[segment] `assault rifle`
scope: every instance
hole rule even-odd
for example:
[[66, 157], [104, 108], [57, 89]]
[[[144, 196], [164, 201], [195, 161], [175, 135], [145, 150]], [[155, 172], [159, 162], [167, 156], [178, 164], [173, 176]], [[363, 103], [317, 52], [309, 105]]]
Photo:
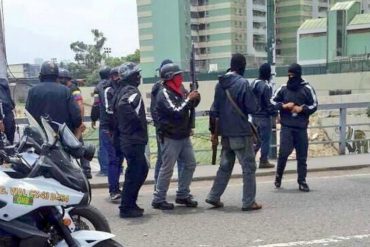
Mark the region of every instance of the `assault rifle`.
[[[194, 49], [194, 45], [192, 42], [192, 45], [190, 57], [190, 77], [191, 81], [190, 86], [190, 92], [195, 91], [197, 91], [199, 86], [198, 82], [196, 78], [195, 63]], [[191, 129], [194, 129], [195, 127], [195, 109], [196, 108], [192, 107], [190, 113], [190, 123]]]

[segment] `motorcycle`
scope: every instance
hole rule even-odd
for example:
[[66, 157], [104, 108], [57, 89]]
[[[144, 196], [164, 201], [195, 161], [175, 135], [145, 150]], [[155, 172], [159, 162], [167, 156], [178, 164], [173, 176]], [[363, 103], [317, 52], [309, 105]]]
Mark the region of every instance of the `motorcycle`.
[[[26, 178], [39, 157], [41, 150], [42, 142], [42, 138], [39, 134], [38, 130], [30, 126], [27, 126], [22, 137], [17, 145], [6, 145], [7, 141], [3, 138], [0, 138], [0, 158], [10, 164], [11, 164], [11, 168], [5, 169], [1, 169], [13, 178]], [[82, 230], [94, 230], [107, 232], [111, 232], [109, 224], [106, 218], [94, 207], [90, 205], [82, 206], [65, 208], [64, 219], [69, 220], [71, 222], [68, 226], [72, 232]], [[72, 161], [80, 165], [76, 158]]]
[[23, 178], [13, 178], [4, 172], [0, 170], [0, 246], [52, 246], [61, 247], [68, 246], [73, 247], [78, 246], [117, 247], [122, 245], [112, 239], [114, 235], [106, 232], [81, 230], [72, 232], [69, 227], [71, 220], [64, 217], [67, 209], [72, 206], [76, 207], [88, 205], [91, 197], [91, 193], [88, 182], [79, 166], [72, 162], [72, 158], [87, 157], [93, 155], [92, 148], [82, 146], [65, 124], [58, 124], [58, 133], [56, 133], [46, 119], [41, 118], [42, 128], [30, 114], [26, 113], [30, 126], [36, 130], [43, 140], [39, 157], [27, 176]]

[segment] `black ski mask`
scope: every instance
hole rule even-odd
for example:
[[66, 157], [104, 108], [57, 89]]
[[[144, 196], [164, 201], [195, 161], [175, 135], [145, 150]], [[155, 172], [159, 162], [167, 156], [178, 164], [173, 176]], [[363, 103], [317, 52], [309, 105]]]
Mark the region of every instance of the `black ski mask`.
[[295, 63], [294, 62], [291, 66], [290, 64], [289, 70], [288, 68], [289, 78], [287, 84], [287, 88], [290, 90], [294, 91], [298, 90], [301, 85], [301, 84], [303, 81], [303, 79], [301, 77], [302, 73], [302, 69], [300, 65]]
[[244, 56], [242, 54], [236, 53], [237, 54], [233, 54], [231, 59], [230, 70], [235, 72], [242, 76], [244, 76], [245, 71], [246, 67], [246, 60]]

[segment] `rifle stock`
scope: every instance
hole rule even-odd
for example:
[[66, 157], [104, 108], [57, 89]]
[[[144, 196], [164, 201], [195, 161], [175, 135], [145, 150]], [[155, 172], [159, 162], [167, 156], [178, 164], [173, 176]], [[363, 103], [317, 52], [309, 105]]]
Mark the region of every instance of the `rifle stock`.
[[211, 138], [212, 146], [212, 157], [211, 164], [214, 165], [216, 164], [217, 158], [217, 148], [219, 143], [218, 140], [218, 118], [214, 118], [210, 117], [210, 128], [212, 135], [212, 140]]

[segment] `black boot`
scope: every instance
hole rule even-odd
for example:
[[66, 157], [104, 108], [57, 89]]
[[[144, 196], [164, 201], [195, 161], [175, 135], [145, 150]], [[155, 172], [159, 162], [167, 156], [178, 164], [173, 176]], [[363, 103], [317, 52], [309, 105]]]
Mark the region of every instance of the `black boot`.
[[300, 182], [299, 185], [299, 190], [305, 192], [309, 192], [310, 190], [310, 189], [307, 183], [304, 181], [305, 182]]
[[198, 206], [198, 202], [194, 200], [193, 199], [193, 198], [189, 196], [189, 197], [183, 199], [177, 198], [175, 202], [178, 204], [181, 204], [186, 206], [187, 207], [192, 207], [194, 208]]
[[142, 217], [143, 215], [143, 211], [138, 209], [132, 208], [128, 209], [121, 209], [120, 212], [120, 217], [123, 218], [133, 218]]
[[170, 203], [166, 202], [168, 201], [162, 201], [164, 202], [155, 203], [157, 202], [152, 202], [152, 206], [154, 209], [167, 210], [173, 210], [174, 208], [174, 204]]
[[278, 175], [275, 176], [275, 180], [274, 184], [276, 188], [280, 188], [281, 186], [282, 177]]

